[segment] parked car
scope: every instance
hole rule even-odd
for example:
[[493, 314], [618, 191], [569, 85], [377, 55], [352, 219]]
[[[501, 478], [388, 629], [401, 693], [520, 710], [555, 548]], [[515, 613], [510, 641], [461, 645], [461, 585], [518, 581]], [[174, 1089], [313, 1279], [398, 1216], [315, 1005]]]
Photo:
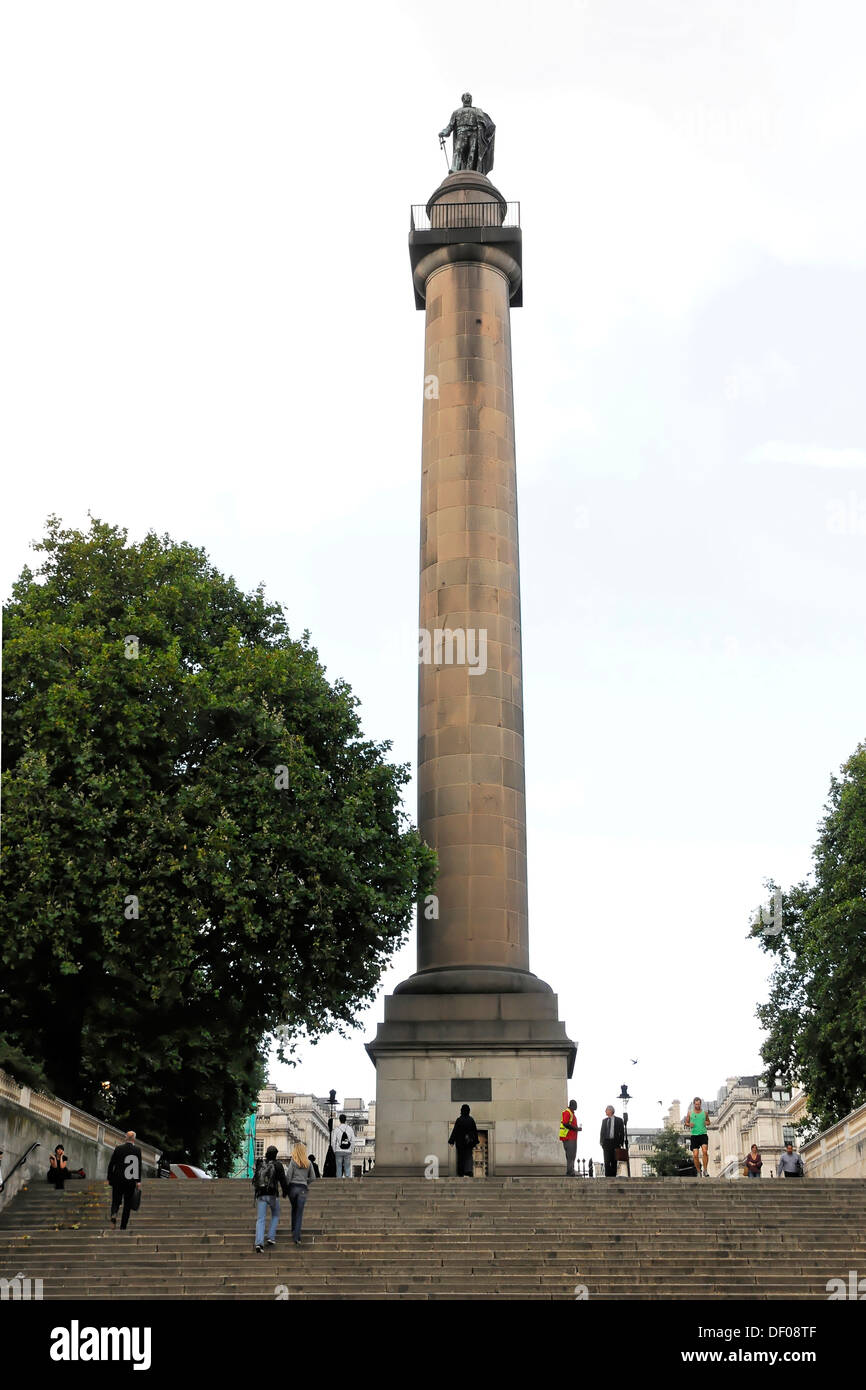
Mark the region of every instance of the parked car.
[[210, 1179], [210, 1175], [203, 1170], [190, 1164], [182, 1163], [170, 1164], [170, 1177], [174, 1179]]

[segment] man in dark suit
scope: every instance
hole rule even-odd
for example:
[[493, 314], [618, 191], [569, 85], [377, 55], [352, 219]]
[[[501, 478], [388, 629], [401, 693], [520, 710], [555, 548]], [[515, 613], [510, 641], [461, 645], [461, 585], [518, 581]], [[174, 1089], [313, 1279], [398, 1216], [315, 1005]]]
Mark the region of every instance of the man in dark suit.
[[142, 1169], [142, 1157], [140, 1148], [134, 1144], [136, 1136], [135, 1131], [128, 1131], [126, 1141], [116, 1147], [109, 1162], [107, 1173], [107, 1179], [112, 1186], [111, 1223], [112, 1227], [116, 1227], [117, 1212], [122, 1203], [121, 1231], [127, 1228], [134, 1192], [141, 1187]]
[[616, 1149], [624, 1147], [624, 1126], [622, 1118], [615, 1116], [614, 1107], [610, 1105], [606, 1108], [605, 1117], [601, 1124], [600, 1141], [604, 1156], [605, 1177], [616, 1177], [617, 1171]]

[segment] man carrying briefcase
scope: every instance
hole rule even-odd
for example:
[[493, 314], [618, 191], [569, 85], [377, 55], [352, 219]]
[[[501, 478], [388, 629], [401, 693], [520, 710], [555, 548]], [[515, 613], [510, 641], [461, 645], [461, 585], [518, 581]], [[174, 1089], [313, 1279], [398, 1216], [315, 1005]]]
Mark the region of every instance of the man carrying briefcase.
[[601, 1125], [600, 1142], [604, 1154], [605, 1177], [617, 1177], [617, 1161], [622, 1153], [622, 1162], [626, 1157], [624, 1124], [622, 1118], [615, 1115], [613, 1106], [609, 1105], [606, 1109], [604, 1118]]

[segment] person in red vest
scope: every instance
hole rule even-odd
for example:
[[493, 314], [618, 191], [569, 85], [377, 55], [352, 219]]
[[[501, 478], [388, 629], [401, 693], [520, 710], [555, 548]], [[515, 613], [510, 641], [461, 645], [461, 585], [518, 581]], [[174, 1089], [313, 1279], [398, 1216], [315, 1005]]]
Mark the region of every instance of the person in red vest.
[[559, 1133], [559, 1137], [564, 1147], [567, 1176], [573, 1176], [577, 1144], [577, 1135], [582, 1128], [577, 1122], [576, 1111], [576, 1101], [572, 1098], [568, 1103], [568, 1108], [562, 1112]]

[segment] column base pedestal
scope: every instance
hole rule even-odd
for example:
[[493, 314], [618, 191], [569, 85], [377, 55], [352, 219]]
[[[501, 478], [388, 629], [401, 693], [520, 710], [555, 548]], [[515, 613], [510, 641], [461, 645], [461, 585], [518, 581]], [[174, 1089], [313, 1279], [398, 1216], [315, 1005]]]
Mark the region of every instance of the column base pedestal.
[[576, 1049], [558, 1016], [557, 997], [539, 980], [542, 992], [434, 994], [395, 993], [385, 999], [385, 1020], [366, 1049], [377, 1070], [375, 1176], [456, 1176], [456, 1154], [447, 1141], [462, 1104], [467, 1102], [480, 1132], [486, 1133], [488, 1173], [498, 1175], [566, 1175], [563, 1148], [558, 1136], [561, 1113], [567, 1103], [567, 1082], [573, 1071]]

